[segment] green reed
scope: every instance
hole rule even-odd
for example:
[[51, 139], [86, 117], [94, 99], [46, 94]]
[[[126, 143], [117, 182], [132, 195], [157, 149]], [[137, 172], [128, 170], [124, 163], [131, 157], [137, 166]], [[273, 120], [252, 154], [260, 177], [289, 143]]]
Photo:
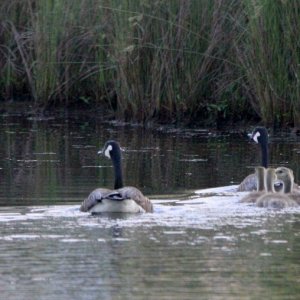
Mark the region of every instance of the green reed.
[[0, 30], [1, 49], [0, 62], [0, 96], [3, 100], [29, 95], [36, 107], [45, 108], [51, 104], [67, 105], [84, 103], [94, 108], [106, 107], [118, 119], [140, 122], [151, 122], [155, 120], [168, 122], [201, 123], [219, 123], [223, 121], [237, 121], [259, 116], [264, 123], [282, 125], [288, 123], [298, 123], [300, 115], [299, 53], [300, 5], [297, 0], [244, 0], [177, 0], [173, 1], [161, 0], [152, 1], [140, 0], [123, 1], [115, 0], [76, 0], [72, 1], [54, 0], [2, 0], [0, 6], [1, 25]]
[[299, 79], [300, 45], [298, 36], [300, 28], [300, 3], [296, 1], [285, 1], [257, 0], [255, 1], [247, 2], [246, 10], [249, 20], [245, 32], [245, 41], [244, 45], [245, 49], [241, 56], [241, 60], [244, 66], [248, 85], [251, 90], [251, 94], [250, 99], [252, 106], [265, 122], [271, 124], [284, 124], [290, 122], [295, 123], [299, 117], [300, 108], [299, 103]]

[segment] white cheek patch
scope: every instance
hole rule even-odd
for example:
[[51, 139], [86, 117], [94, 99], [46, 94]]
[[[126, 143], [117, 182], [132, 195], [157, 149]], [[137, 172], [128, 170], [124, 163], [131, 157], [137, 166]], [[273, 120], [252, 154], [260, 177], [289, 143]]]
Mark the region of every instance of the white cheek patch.
[[256, 132], [253, 137], [252, 139], [257, 143], [259, 143], [258, 140], [259, 136], [260, 138], [260, 133], [258, 132]]
[[105, 150], [104, 154], [105, 154], [106, 157], [111, 158], [110, 153], [111, 149], [112, 151], [112, 147], [110, 144]]

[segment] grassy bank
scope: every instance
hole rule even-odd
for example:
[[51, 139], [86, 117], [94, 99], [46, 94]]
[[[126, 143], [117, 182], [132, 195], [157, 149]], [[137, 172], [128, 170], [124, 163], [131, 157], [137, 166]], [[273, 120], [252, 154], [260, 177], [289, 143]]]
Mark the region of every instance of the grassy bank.
[[0, 98], [4, 100], [29, 98], [37, 108], [46, 108], [52, 105], [87, 105], [93, 107], [104, 107], [112, 112], [119, 119], [141, 122], [158, 121], [193, 123], [220, 123], [224, 121], [237, 121], [254, 118], [259, 119], [269, 125], [280, 125], [293, 124], [299, 127], [300, 113], [300, 4], [298, 0], [255, 0], [251, 1], [225, 0], [159, 0], [155, 1], [137, 0], [124, 1], [112, 0], [75, 0], [71, 1], [55, 0], [2, 0], [0, 6]]

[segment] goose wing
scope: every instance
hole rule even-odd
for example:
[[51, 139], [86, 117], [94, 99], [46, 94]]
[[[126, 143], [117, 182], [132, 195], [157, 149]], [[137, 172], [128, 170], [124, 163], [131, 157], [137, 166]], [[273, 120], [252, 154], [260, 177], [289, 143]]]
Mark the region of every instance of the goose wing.
[[150, 200], [141, 193], [141, 191], [134, 187], [128, 186], [130, 187], [124, 187], [111, 192], [104, 198], [112, 200], [121, 201], [126, 199], [130, 199], [134, 201], [147, 212], [153, 212], [153, 206]]
[[255, 191], [257, 188], [257, 179], [256, 174], [250, 174], [242, 181], [238, 187], [237, 191]]
[[85, 212], [87, 212], [94, 206], [99, 202], [106, 198], [112, 191], [113, 190], [102, 188], [98, 188], [91, 192], [87, 198], [82, 202], [80, 209], [80, 211]]

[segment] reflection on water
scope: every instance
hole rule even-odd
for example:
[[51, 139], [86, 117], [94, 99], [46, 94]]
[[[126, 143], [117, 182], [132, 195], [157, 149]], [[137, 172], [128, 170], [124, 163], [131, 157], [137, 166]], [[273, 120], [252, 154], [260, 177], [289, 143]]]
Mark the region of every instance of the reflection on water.
[[[107, 139], [117, 139], [123, 148], [123, 160], [126, 185], [136, 185], [148, 195], [167, 194], [176, 194], [207, 187], [222, 186], [239, 183], [246, 175], [253, 171], [253, 167], [260, 162], [260, 155], [258, 146], [249, 142], [246, 137], [238, 134], [230, 135], [224, 135], [201, 130], [171, 130], [162, 132], [158, 130], [145, 130], [139, 127], [124, 127], [98, 123], [93, 121], [75, 117], [68, 119], [52, 119], [45, 121], [37, 121], [16, 117], [5, 116], [0, 119], [2, 129], [0, 133], [1, 142], [0, 147], [0, 204], [4, 205], [41, 204], [51, 204], [67, 202], [80, 202], [90, 191], [99, 186], [105, 186], [109, 187], [113, 185], [113, 174], [110, 161], [104, 157], [97, 155], [97, 151], [102, 148]], [[271, 163], [287, 164], [294, 169], [296, 179], [300, 178], [299, 162], [300, 154], [299, 138], [283, 139], [272, 140], [270, 145]]]
[[170, 205], [165, 205], [160, 201], [155, 201], [155, 210], [154, 214], [130, 215], [110, 215], [92, 216], [79, 212], [77, 205], [66, 206], [3, 208], [0, 213], [1, 236], [0, 234], [1, 271], [0, 284], [3, 298], [17, 299], [21, 292], [23, 299], [67, 299], [198, 299], [199, 294], [205, 299], [297, 299], [299, 292], [299, 216], [296, 211], [266, 211], [238, 203], [238, 197], [221, 198], [222, 204], [227, 203], [226, 207], [217, 206], [215, 201], [203, 199], [203, 205], [199, 204]]
[[[299, 287], [300, 214], [298, 209], [278, 211], [266, 210], [237, 202], [242, 195], [234, 193], [230, 189], [220, 190], [218, 194], [193, 192], [201, 188], [237, 184], [260, 160], [257, 148], [241, 136], [212, 134], [205, 130], [163, 131], [138, 128], [101, 125], [96, 122], [75, 117], [67, 120], [57, 119], [38, 121], [6, 116], [1, 118], [0, 171], [0, 290], [2, 299], [243, 299], [298, 299]], [[124, 149], [123, 158], [126, 184], [139, 186], [154, 201], [154, 214], [128, 215], [111, 214], [95, 216], [79, 212], [79, 204], [86, 195], [97, 186], [113, 186], [113, 179], [110, 161], [96, 154], [108, 138], [118, 139]], [[300, 148], [298, 138], [274, 137], [270, 143], [271, 163], [286, 164], [294, 169], [295, 175], [299, 178], [298, 164]]]

